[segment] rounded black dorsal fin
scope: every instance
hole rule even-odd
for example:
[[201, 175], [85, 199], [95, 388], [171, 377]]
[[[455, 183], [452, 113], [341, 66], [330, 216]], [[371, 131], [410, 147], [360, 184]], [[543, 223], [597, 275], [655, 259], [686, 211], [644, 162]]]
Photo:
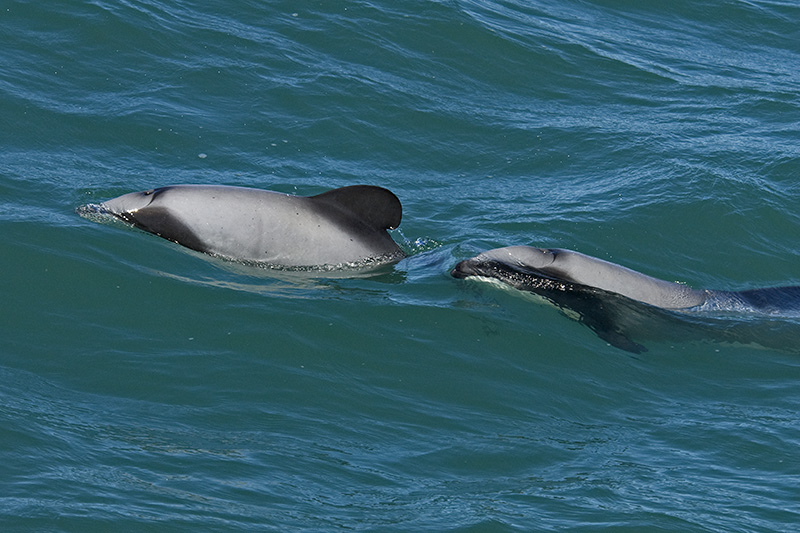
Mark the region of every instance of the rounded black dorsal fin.
[[350, 215], [362, 221], [369, 226], [378, 229], [394, 229], [399, 226], [402, 218], [402, 206], [396, 195], [387, 189], [381, 187], [368, 185], [354, 185], [331, 190], [309, 198], [315, 201], [333, 207]]

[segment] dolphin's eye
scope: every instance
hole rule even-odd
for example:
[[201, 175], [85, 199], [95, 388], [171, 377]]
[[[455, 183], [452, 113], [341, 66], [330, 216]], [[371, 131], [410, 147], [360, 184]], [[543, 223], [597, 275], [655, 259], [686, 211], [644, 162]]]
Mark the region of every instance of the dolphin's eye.
[[155, 189], [150, 189], [152, 190], [145, 191], [144, 190], [143, 195], [148, 196], [154, 193], [155, 191]]

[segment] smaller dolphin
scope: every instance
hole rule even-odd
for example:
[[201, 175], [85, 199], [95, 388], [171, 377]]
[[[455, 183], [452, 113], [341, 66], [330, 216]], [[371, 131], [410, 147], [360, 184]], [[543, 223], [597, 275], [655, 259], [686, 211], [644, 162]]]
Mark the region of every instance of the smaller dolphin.
[[402, 218], [402, 204], [393, 193], [381, 187], [358, 185], [336, 189], [311, 197], [296, 196], [264, 190], [230, 186], [196, 185], [174, 185], [124, 195], [102, 203], [99, 208], [136, 227], [197, 251], [234, 260], [262, 263], [282, 267], [361, 266], [392, 262], [403, 258], [405, 254], [385, 230], [397, 228]]
[[526, 246], [512, 246], [487, 251], [457, 264], [450, 274], [457, 278], [488, 278], [500, 281], [514, 288], [540, 295], [561, 308], [571, 309], [579, 314], [580, 320], [613, 345], [635, 352], [644, 351], [643, 347], [630, 341], [618, 325], [622, 320], [612, 299], [622, 297], [664, 310], [708, 315], [720, 312], [753, 313], [766, 316], [800, 317], [800, 287], [779, 287], [739, 291], [697, 290], [682, 284], [654, 278], [619, 265], [573, 251], [561, 249], [545, 249]]

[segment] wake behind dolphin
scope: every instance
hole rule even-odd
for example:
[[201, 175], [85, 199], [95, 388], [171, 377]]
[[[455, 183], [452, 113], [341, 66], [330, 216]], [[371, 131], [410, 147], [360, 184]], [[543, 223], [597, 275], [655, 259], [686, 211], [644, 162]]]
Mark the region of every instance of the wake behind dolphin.
[[739, 291], [697, 290], [682, 284], [657, 279], [616, 264], [569, 250], [536, 248], [527, 246], [514, 246], [490, 250], [457, 264], [450, 274], [457, 278], [487, 278], [497, 280], [517, 289], [538, 294], [561, 308], [577, 312], [581, 320], [601, 337], [613, 345], [635, 352], [644, 351], [643, 347], [630, 340], [620, 324], [625, 319], [618, 310], [625, 306], [615, 305], [614, 298], [620, 297], [667, 311], [709, 316], [722, 313], [746, 313], [775, 317], [800, 317], [800, 286], [780, 287]]
[[176, 185], [128, 194], [103, 202], [99, 208], [134, 226], [194, 250], [230, 259], [286, 267], [331, 267], [375, 265], [400, 260], [405, 254], [386, 231], [398, 227], [402, 217], [402, 207], [397, 197], [388, 190], [377, 186], [357, 185], [336, 189], [311, 197], [296, 196], [269, 191], [242, 187], [202, 185]]

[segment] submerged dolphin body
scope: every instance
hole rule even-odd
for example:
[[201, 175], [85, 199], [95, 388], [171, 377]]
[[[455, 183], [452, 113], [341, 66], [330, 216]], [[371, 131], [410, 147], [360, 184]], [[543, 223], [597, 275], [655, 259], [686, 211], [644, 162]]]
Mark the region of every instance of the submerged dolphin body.
[[230, 259], [268, 264], [281, 267], [360, 266], [391, 262], [403, 258], [405, 254], [385, 230], [397, 228], [401, 221], [402, 209], [399, 199], [389, 190], [375, 186], [357, 185], [336, 189], [311, 197], [296, 196], [264, 190], [231, 186], [175, 185], [124, 195], [101, 203], [101, 209], [134, 226], [194, 250]]
[[625, 300], [637, 302], [663, 310], [707, 316], [721, 312], [752, 313], [767, 316], [800, 317], [800, 287], [783, 287], [738, 291], [696, 290], [682, 284], [657, 279], [613, 263], [572, 251], [560, 249], [544, 249], [525, 246], [513, 246], [490, 250], [457, 264], [450, 274], [457, 278], [475, 277], [495, 279], [517, 289], [538, 294], [559, 307], [577, 312], [581, 321], [612, 345], [638, 353], [646, 349], [631, 340], [623, 327], [626, 317], [622, 315], [632, 309]]

